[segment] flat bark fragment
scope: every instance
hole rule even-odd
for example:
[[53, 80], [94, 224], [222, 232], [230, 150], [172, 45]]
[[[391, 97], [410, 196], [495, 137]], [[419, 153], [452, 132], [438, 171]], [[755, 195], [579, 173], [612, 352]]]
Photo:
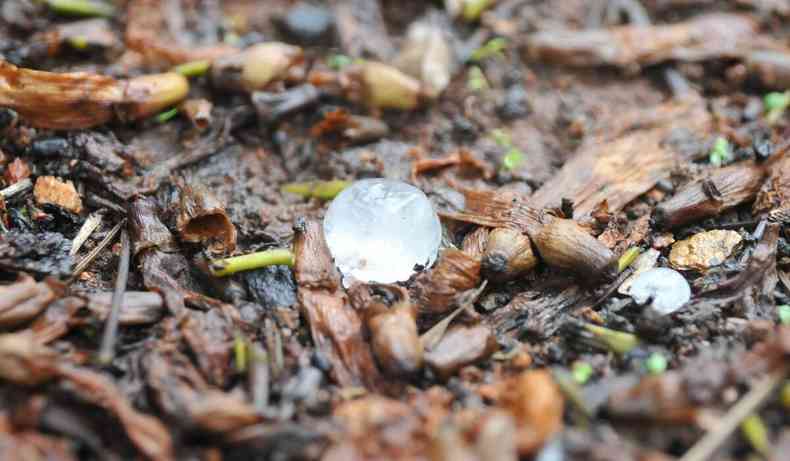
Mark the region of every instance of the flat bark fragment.
[[743, 203], [753, 200], [760, 189], [766, 175], [765, 166], [751, 162], [743, 162], [730, 166], [713, 170], [709, 175], [690, 182], [678, 190], [674, 196], [658, 205], [655, 211], [655, 218], [658, 225], [667, 228], [672, 228], [714, 216]]
[[18, 281], [10, 285], [0, 287], [0, 326], [5, 327], [15, 326], [32, 320], [50, 304], [56, 298], [56, 291], [46, 282], [36, 283], [32, 277], [23, 274]]
[[385, 61], [394, 55], [394, 48], [388, 34], [379, 3], [365, 0], [356, 0], [350, 1], [341, 0], [332, 2], [332, 8], [334, 13], [341, 45], [345, 53], [354, 58], [367, 58], [372, 57]]
[[530, 197], [528, 203], [535, 208], [559, 208], [564, 197], [573, 201], [575, 219], [588, 215], [600, 204], [606, 201], [609, 211], [616, 212], [640, 195], [653, 188], [658, 181], [668, 178], [675, 167], [691, 159], [691, 152], [675, 146], [667, 141], [672, 135], [687, 134], [696, 137], [703, 137], [710, 131], [711, 117], [702, 100], [696, 99], [675, 101], [623, 116], [612, 134], [593, 138], [585, 141], [572, 159], [565, 163], [561, 170]]
[[295, 259], [294, 272], [298, 287], [297, 297], [303, 314], [309, 324], [315, 347], [329, 359], [333, 366], [331, 372], [332, 377], [340, 386], [358, 386], [363, 385], [374, 389], [381, 386], [381, 375], [375, 363], [370, 347], [363, 336], [362, 321], [352, 307], [348, 297], [341, 286], [340, 275], [334, 265], [324, 238], [320, 223], [314, 220], [300, 219], [296, 225], [296, 236], [294, 244]]
[[564, 30], [548, 30], [535, 33], [527, 38], [528, 54], [533, 58], [573, 66], [587, 66], [610, 65], [625, 67], [651, 65], [670, 60], [693, 61], [721, 58], [738, 58], [745, 47], [752, 46], [757, 37], [757, 24], [747, 16], [731, 14], [715, 13], [700, 16], [684, 22], [666, 25], [630, 25], [613, 27], [606, 29]]

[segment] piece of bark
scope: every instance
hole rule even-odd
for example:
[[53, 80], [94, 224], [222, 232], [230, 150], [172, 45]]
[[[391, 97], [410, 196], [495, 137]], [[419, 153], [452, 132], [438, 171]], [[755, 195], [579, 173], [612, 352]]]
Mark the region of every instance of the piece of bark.
[[581, 275], [594, 279], [613, 276], [614, 264], [614, 255], [605, 245], [594, 238], [580, 226], [571, 220], [560, 218], [527, 205], [527, 198], [520, 194], [500, 191], [486, 191], [464, 190], [466, 200], [464, 212], [442, 214], [448, 218], [490, 227], [506, 227], [524, 232], [530, 237], [542, 259], [549, 265], [573, 271]]
[[421, 313], [434, 314], [444, 314], [453, 308], [459, 295], [477, 286], [480, 281], [480, 260], [462, 251], [454, 249], [447, 249], [442, 251], [435, 266], [431, 269], [418, 275], [415, 281], [414, 290], [419, 307]]
[[55, 283], [40, 282], [36, 283], [32, 277], [23, 274], [17, 281], [10, 285], [0, 286], [0, 327], [13, 327], [30, 321], [43, 311], [56, 296]]
[[764, 165], [751, 162], [744, 162], [713, 170], [708, 176], [693, 181], [682, 187], [669, 199], [659, 204], [656, 208], [654, 217], [657, 225], [668, 229], [678, 227], [689, 223], [718, 215], [723, 212], [736, 206], [753, 200], [760, 189], [766, 175], [766, 170]]
[[535, 33], [526, 38], [529, 57], [572, 66], [587, 66], [610, 65], [625, 67], [652, 65], [670, 60], [691, 61], [740, 57], [744, 47], [751, 46], [757, 35], [757, 25], [749, 16], [719, 13], [714, 13], [696, 17], [687, 21], [666, 25], [633, 25], [619, 26], [605, 29], [567, 30], [548, 30]]
[[695, 98], [670, 102], [645, 110], [641, 109], [629, 114], [619, 114], [619, 119], [615, 121], [610, 133], [586, 139], [571, 159], [563, 165], [562, 169], [531, 196], [528, 203], [535, 208], [560, 208], [562, 199], [572, 200], [575, 219], [588, 215], [605, 200], [610, 211], [615, 212], [655, 186], [660, 180], [667, 179], [678, 164], [691, 160], [693, 152], [673, 145], [668, 139], [675, 133], [687, 133], [695, 137], [701, 137], [710, 131], [711, 117], [702, 100]]
[[153, 66], [170, 66], [192, 61], [212, 60], [238, 52], [237, 48], [224, 44], [205, 45], [201, 46], [183, 43], [179, 40], [191, 34], [185, 33], [173, 38], [166, 30], [166, 3], [159, 0], [132, 0], [126, 8], [127, 15], [125, 37], [126, 46], [130, 49], [140, 53], [147, 64]]
[[752, 51], [744, 55], [743, 60], [747, 68], [749, 75], [753, 75], [757, 77], [762, 84], [769, 88], [780, 90], [784, 90], [790, 87], [790, 51], [772, 50], [762, 50], [760, 51]]
[[187, 242], [206, 244], [212, 253], [231, 253], [236, 247], [236, 229], [225, 210], [225, 206], [212, 194], [205, 187], [196, 184], [179, 186], [179, 206], [176, 226], [182, 239]]
[[82, 201], [73, 184], [71, 181], [62, 181], [57, 178], [50, 176], [41, 176], [36, 181], [34, 188], [34, 196], [38, 204], [54, 204], [73, 213], [78, 214], [82, 211]]
[[[125, 326], [144, 325], [157, 323], [165, 314], [165, 306], [161, 295], [154, 292], [132, 291], [126, 291], [124, 294], [119, 315], [119, 324]], [[101, 321], [105, 320], [110, 311], [112, 292], [99, 292], [88, 295], [88, 300], [87, 307]]]
[[331, 375], [335, 382], [343, 386], [355, 386], [364, 385], [374, 389], [381, 386], [381, 376], [377, 368], [371, 351], [362, 334], [362, 321], [351, 306], [348, 298], [341, 286], [339, 273], [334, 265], [326, 243], [320, 223], [314, 220], [299, 219], [295, 226], [296, 235], [294, 245], [294, 273], [298, 286], [297, 296], [303, 316], [307, 320], [316, 349], [326, 356], [332, 364]]
[[184, 354], [160, 344], [143, 357], [142, 366], [145, 371], [145, 382], [156, 406], [167, 415], [178, 420], [187, 430], [220, 435], [247, 427], [260, 421], [261, 416], [256, 413], [255, 409], [236, 394], [226, 393], [210, 387], [204, 380]]
[[[494, 312], [485, 319], [495, 330], [498, 335], [505, 334], [510, 334], [516, 337], [528, 336], [540, 339], [545, 339], [553, 336], [565, 322], [570, 310], [585, 298], [585, 293], [577, 284], [563, 289], [535, 290], [526, 291], [516, 296], [510, 303]], [[567, 281], [563, 281], [563, 285], [567, 285]]]
[[498, 349], [498, 345], [488, 325], [479, 323], [471, 326], [463, 325], [455, 325], [449, 328], [440, 341], [434, 347], [425, 353], [425, 363], [443, 380], [449, 379], [453, 374], [465, 366], [475, 364], [486, 359]]
[[756, 214], [769, 212], [773, 210], [782, 210], [790, 207], [790, 155], [785, 155], [773, 164], [770, 170], [770, 174], [757, 194], [753, 208], [753, 210]]
[[342, 48], [345, 54], [355, 58], [375, 58], [387, 62], [394, 54], [394, 48], [387, 32], [387, 28], [378, 2], [372, 2], [364, 0], [334, 0], [331, 5], [335, 16], [336, 26]]

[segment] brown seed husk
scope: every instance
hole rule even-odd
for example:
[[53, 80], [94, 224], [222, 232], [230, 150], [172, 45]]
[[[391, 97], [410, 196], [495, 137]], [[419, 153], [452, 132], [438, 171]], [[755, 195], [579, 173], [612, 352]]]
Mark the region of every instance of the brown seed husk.
[[508, 382], [503, 390], [498, 404], [509, 411], [517, 421], [518, 429], [518, 443], [519, 453], [523, 456], [527, 456], [533, 453], [562, 428], [562, 420], [564, 404], [564, 400], [550, 373], [544, 370], [529, 370], [523, 372]]
[[531, 234], [534, 243], [541, 257], [550, 265], [575, 272], [578, 274], [598, 278], [604, 276], [612, 277], [616, 271], [614, 254], [600, 242], [589, 234], [575, 222], [571, 220], [553, 217], [549, 217], [545, 225], [540, 228], [538, 232]]
[[212, 83], [216, 87], [238, 91], [250, 92], [264, 89], [268, 84], [286, 77], [291, 67], [303, 60], [303, 50], [299, 47], [278, 42], [268, 42], [254, 45], [238, 53], [220, 58], [214, 61], [211, 71]]
[[37, 179], [34, 188], [34, 196], [38, 204], [53, 204], [72, 212], [79, 214], [82, 210], [82, 201], [73, 184], [71, 181], [63, 181], [52, 176], [42, 176]]
[[177, 219], [177, 228], [182, 239], [187, 242], [208, 244], [211, 251], [215, 253], [230, 253], [236, 248], [236, 240], [237, 232], [227, 213], [223, 204], [203, 186], [194, 184], [179, 187], [180, 199], [179, 213]]
[[491, 280], [502, 281], [513, 280], [531, 270], [537, 266], [538, 260], [532, 249], [532, 245], [529, 238], [518, 230], [506, 228], [498, 228], [491, 231], [488, 237], [485, 254], [482, 259], [482, 270], [485, 276]]
[[360, 73], [365, 98], [364, 103], [374, 108], [410, 110], [416, 108], [419, 104], [421, 90], [419, 81], [386, 64], [371, 61], [363, 64]]
[[723, 263], [742, 242], [742, 238], [738, 232], [727, 230], [713, 230], [696, 234], [687, 239], [675, 243], [672, 247], [669, 257], [670, 264], [677, 269], [686, 270], [704, 270]]
[[436, 264], [431, 270], [422, 273], [416, 278], [415, 290], [419, 304], [420, 311], [425, 313], [440, 314], [447, 312], [454, 306], [457, 295], [478, 285], [480, 280], [480, 259], [473, 257], [462, 251], [454, 249], [443, 250]]

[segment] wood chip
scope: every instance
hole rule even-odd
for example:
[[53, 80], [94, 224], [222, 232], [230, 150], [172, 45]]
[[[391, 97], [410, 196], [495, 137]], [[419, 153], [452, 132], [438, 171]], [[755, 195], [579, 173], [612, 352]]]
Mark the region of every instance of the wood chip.
[[82, 210], [82, 201], [73, 184], [71, 181], [63, 181], [52, 176], [44, 176], [38, 178], [34, 187], [34, 194], [36, 201], [39, 205], [44, 204], [54, 204], [74, 213], [80, 213]]

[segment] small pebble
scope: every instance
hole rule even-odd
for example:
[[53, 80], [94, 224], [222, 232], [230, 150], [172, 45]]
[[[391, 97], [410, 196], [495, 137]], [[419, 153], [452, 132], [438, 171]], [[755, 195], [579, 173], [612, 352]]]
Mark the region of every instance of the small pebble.
[[722, 264], [742, 242], [742, 238], [739, 233], [731, 230], [712, 230], [696, 234], [687, 239], [675, 243], [672, 247], [669, 257], [670, 264], [676, 269], [685, 270], [704, 270]]
[[628, 295], [638, 304], [643, 305], [649, 302], [651, 307], [657, 312], [663, 315], [668, 315], [680, 309], [690, 300], [691, 292], [688, 282], [679, 272], [666, 268], [655, 268], [642, 272], [631, 285]]
[[303, 43], [308, 43], [315, 44], [327, 38], [333, 26], [334, 19], [332, 14], [327, 8], [306, 3], [300, 3], [291, 8], [282, 20], [281, 24], [285, 32], [294, 39]]

